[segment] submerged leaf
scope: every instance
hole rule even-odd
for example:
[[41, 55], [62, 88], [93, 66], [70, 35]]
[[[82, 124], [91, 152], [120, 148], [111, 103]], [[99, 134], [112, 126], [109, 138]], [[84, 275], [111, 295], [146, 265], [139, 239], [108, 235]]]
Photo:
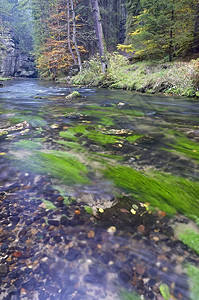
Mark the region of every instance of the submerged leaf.
[[161, 293], [165, 300], [169, 300], [170, 298], [170, 293], [168, 285], [164, 284], [161, 284], [159, 288]]

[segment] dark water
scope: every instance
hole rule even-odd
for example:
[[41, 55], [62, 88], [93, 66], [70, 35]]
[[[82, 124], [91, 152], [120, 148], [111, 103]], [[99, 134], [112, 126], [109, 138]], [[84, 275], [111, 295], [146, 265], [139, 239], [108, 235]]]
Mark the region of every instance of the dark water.
[[[125, 213], [124, 209], [130, 211], [134, 199], [127, 195], [125, 191], [115, 187], [112, 181], [105, 178], [102, 169], [108, 164], [115, 166], [121, 164], [143, 171], [156, 170], [187, 178], [187, 180], [196, 180], [199, 172], [197, 150], [192, 150], [195, 156], [191, 157], [181, 149], [179, 153], [167, 151], [179, 133], [185, 135], [190, 134], [193, 142], [198, 142], [199, 110], [199, 102], [189, 99], [150, 95], [104, 89], [82, 88], [78, 89], [36, 80], [13, 80], [5, 83], [5, 87], [0, 89], [0, 129], [8, 129], [0, 138], [0, 164], [1, 228], [3, 228], [1, 264], [9, 266], [9, 272], [1, 280], [2, 286], [0, 299], [138, 299], [133, 296], [133, 290], [142, 295], [142, 299], [162, 299], [159, 288], [162, 283], [168, 284], [173, 299], [191, 299], [189, 282], [184, 265], [192, 260], [194, 264], [198, 263], [198, 257], [180, 242], [175, 240], [171, 229], [174, 223], [174, 219], [165, 219], [155, 214], [145, 214], [141, 219]], [[76, 132], [67, 138], [60, 133], [79, 125], [88, 126], [86, 135]], [[63, 155], [67, 156], [69, 161], [75, 157], [75, 163], [80, 163], [77, 168], [65, 170], [62, 165]], [[97, 133], [106, 134], [119, 136], [113, 141], [101, 140], [101, 134], [96, 141]], [[75, 89], [84, 97], [72, 99], [64, 98]], [[97, 216], [93, 217], [85, 212], [85, 205], [91, 207]], [[125, 139], [130, 135], [142, 136], [142, 140], [130, 141]], [[55, 211], [47, 210], [46, 201], [55, 205]], [[119, 198], [122, 204], [109, 211], [104, 210], [115, 205]], [[25, 121], [29, 124], [19, 129], [13, 127]], [[178, 214], [175, 218], [182, 223], [188, 221]], [[56, 160], [51, 156], [45, 156], [46, 152], [56, 156]], [[140, 205], [140, 216], [145, 211]], [[144, 235], [140, 226], [144, 226]], [[125, 159], [122, 162], [118, 157]]]

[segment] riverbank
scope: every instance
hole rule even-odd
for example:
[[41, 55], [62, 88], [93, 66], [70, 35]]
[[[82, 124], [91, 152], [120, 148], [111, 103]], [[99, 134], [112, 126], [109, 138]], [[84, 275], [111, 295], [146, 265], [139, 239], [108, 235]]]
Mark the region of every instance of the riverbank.
[[[135, 91], [154, 94], [160, 93], [168, 95], [176, 95], [190, 97], [199, 97], [199, 59], [195, 59], [188, 62], [182, 61], [178, 61], [170, 63], [169, 62], [149, 61], [129, 62], [127, 58], [117, 53], [114, 53], [109, 58], [109, 65], [106, 76], [102, 75], [99, 57], [95, 57], [84, 63], [83, 70], [75, 76], [71, 77], [71, 83], [75, 85], [79, 85], [94, 86]], [[63, 82], [65, 79], [58, 79], [58, 82]]]

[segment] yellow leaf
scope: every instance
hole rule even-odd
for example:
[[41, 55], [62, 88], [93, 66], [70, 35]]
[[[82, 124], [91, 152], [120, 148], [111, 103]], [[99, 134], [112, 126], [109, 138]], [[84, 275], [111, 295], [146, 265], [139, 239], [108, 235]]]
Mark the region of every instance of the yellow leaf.
[[102, 213], [104, 212], [104, 209], [100, 208], [99, 207], [99, 212]]
[[132, 214], [136, 214], [136, 210], [134, 210], [133, 208], [130, 210]]

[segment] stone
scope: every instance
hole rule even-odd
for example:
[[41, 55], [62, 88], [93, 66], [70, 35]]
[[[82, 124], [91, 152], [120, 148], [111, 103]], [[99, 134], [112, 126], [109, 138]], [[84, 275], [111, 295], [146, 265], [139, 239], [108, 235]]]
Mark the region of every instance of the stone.
[[57, 220], [49, 219], [48, 221], [49, 225], [54, 225], [52, 226], [58, 227], [60, 224], [61, 223]]
[[0, 55], [1, 59], [0, 64], [0, 76], [5, 77], [24, 77], [33, 78], [37, 77], [37, 72], [34, 63], [34, 58], [28, 53], [21, 50], [18, 46], [18, 42], [17, 42], [13, 33], [11, 30], [7, 29], [6, 31], [5, 29], [3, 36], [0, 32], [0, 44], [4, 46], [0, 48]]
[[32, 278], [23, 284], [22, 285], [23, 288], [28, 291], [32, 291], [34, 289], [35, 285], [35, 283], [36, 283], [34, 278]]
[[81, 256], [81, 252], [79, 250], [71, 248], [69, 248], [68, 252], [65, 256], [66, 259], [70, 261], [72, 261], [79, 258]]
[[8, 271], [8, 265], [6, 264], [0, 264], [0, 277], [5, 277], [7, 275]]

